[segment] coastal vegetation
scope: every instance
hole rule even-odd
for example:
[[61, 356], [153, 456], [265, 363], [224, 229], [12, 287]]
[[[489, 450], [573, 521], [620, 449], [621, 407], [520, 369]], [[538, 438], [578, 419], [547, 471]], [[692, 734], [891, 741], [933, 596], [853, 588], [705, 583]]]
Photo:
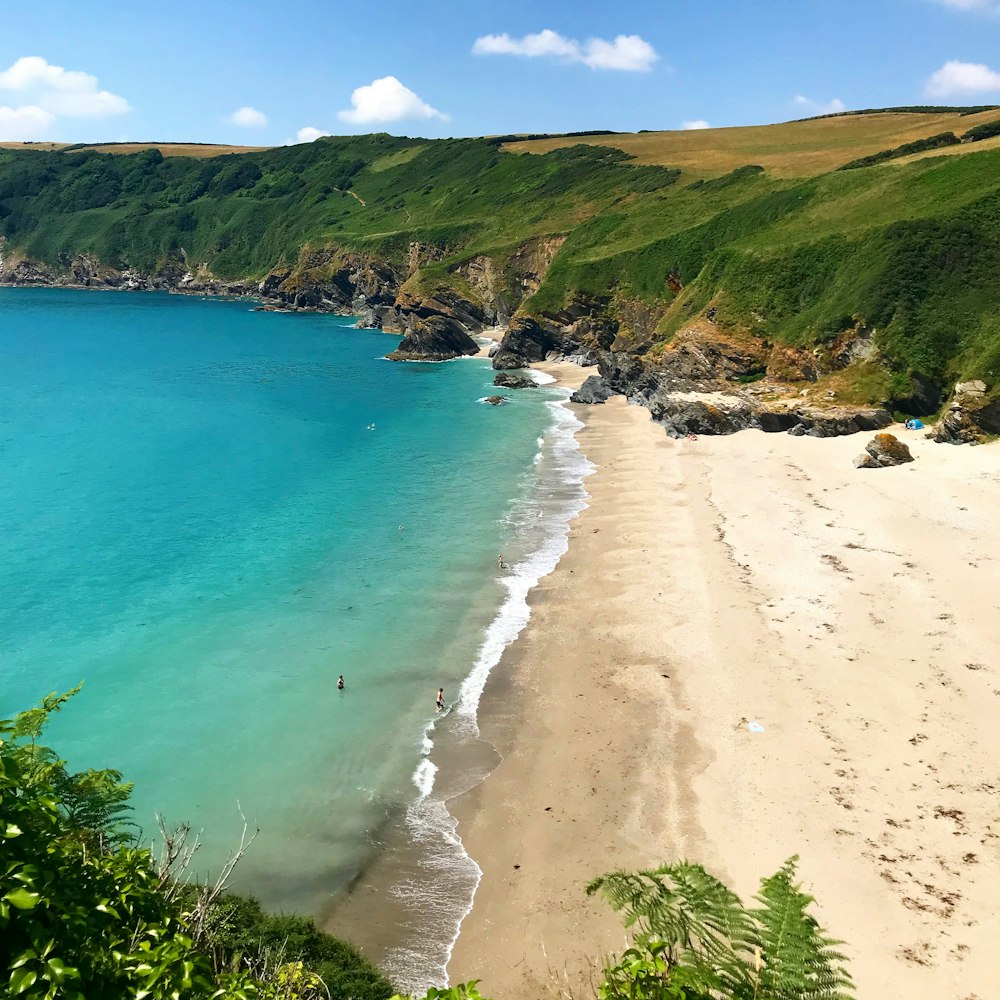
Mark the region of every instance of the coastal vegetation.
[[[46, 723], [74, 692], [46, 697], [39, 706], [0, 723], [0, 971], [7, 995], [42, 1000], [132, 996], [154, 1000], [198, 996], [235, 1000], [386, 1000], [394, 992], [388, 979], [349, 945], [319, 931], [310, 917], [266, 914], [256, 900], [225, 893], [227, 869], [213, 886], [186, 882], [183, 875], [191, 854], [184, 832], [165, 835], [160, 855], [140, 846], [127, 804], [131, 788], [114, 769], [72, 772], [53, 750], [40, 743]], [[757, 907], [746, 907], [732, 891], [698, 865], [682, 862], [639, 873], [615, 872], [594, 880], [585, 891], [602, 895], [634, 931], [634, 946], [606, 966], [598, 993], [600, 1000], [679, 998], [705, 1000], [850, 1000], [851, 983], [841, 955], [807, 910], [813, 900], [796, 885], [794, 858], [761, 884]], [[476, 983], [428, 991], [425, 1000], [481, 1000]]]
[[182, 876], [192, 853], [184, 832], [167, 834], [159, 855], [140, 845], [126, 805], [132, 787], [114, 769], [71, 772], [54, 751], [39, 742], [47, 721], [75, 692], [45, 698], [39, 707], [0, 722], [0, 976], [3, 995], [38, 1000], [133, 997], [163, 1000], [198, 996], [234, 1000], [308, 1000], [330, 997], [384, 1000], [394, 992], [388, 980], [352, 947], [319, 931], [309, 917], [266, 915], [256, 901], [226, 893], [224, 878], [212, 885], [189, 884]]
[[909, 397], [914, 385], [932, 386], [928, 399], [940, 399], [951, 380], [981, 378], [992, 388], [1000, 361], [997, 233], [1000, 229], [1000, 151], [990, 137], [1000, 126], [998, 109], [916, 109], [828, 117], [767, 127], [689, 132], [427, 140], [379, 135], [322, 138], [310, 144], [213, 156], [164, 155], [154, 144], [138, 151], [0, 149], [0, 280], [16, 280], [19, 261], [38, 262], [48, 275], [69, 274], [85, 259], [88, 281], [104, 267], [126, 274], [158, 275], [171, 288], [209, 276], [251, 289], [268, 280], [286, 301], [318, 302], [333, 295], [343, 309], [371, 298], [344, 269], [389, 268], [382, 296], [403, 333], [406, 319], [462, 309], [480, 320], [524, 316], [563, 330], [585, 314], [619, 348], [655, 359], [680, 331], [708, 315], [720, 329], [803, 350], [823, 349], [851, 328], [873, 328], [881, 377], [868, 394], [885, 403]]

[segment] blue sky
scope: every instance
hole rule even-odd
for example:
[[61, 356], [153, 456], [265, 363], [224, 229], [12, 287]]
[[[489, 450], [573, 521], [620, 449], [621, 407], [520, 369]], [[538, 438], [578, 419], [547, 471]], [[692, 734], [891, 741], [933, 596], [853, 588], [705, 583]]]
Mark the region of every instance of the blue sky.
[[0, 0], [0, 139], [201, 141], [269, 145], [329, 134], [376, 131], [433, 136], [610, 128], [624, 130], [763, 124], [835, 110], [923, 103], [1000, 103], [1000, 0], [620, 0], [615, 2], [518, 0], [476, 4], [451, 0], [370, 0], [362, 5], [310, 0], [284, 5], [247, 0], [238, 5], [207, 0], [128, 6], [103, 0], [30, 4]]

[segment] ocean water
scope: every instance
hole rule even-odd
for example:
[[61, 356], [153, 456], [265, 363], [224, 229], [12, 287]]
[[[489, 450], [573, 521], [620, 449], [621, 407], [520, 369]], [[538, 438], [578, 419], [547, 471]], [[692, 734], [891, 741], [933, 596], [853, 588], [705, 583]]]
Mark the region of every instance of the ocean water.
[[[160, 812], [169, 825], [189, 821], [202, 840], [195, 870], [213, 873], [238, 842], [245, 820], [258, 834], [234, 881], [272, 907], [315, 914], [362, 870], [388, 817], [403, 816], [450, 891], [446, 904], [429, 897], [441, 924], [420, 954], [400, 954], [394, 972], [406, 984], [440, 982], [455, 928], [478, 881], [478, 869], [464, 854], [435, 783], [435, 725], [474, 736], [476, 709], [486, 677], [527, 617], [526, 592], [565, 547], [566, 523], [583, 504], [584, 463], [574, 448], [574, 421], [557, 389], [520, 391], [502, 408], [483, 405], [494, 373], [477, 358], [442, 364], [395, 364], [381, 360], [394, 339], [333, 316], [254, 313], [246, 302], [206, 301], [169, 295], [2, 288], [0, 308], [0, 717], [84, 681], [84, 688], [54, 721], [47, 739], [76, 766], [115, 767], [134, 783], [135, 820], [152, 836]], [[439, 685], [450, 707], [446, 720], [433, 711]], [[498, 572], [498, 551], [512, 568]]]

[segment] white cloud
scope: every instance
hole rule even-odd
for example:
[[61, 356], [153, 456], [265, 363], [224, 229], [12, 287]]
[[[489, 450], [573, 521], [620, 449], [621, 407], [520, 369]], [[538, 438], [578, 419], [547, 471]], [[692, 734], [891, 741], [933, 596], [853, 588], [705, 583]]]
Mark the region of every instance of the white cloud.
[[297, 140], [302, 143], [312, 142], [321, 137], [330, 135], [331, 133], [324, 131], [312, 126], [306, 126], [299, 129], [297, 133]]
[[520, 39], [513, 39], [506, 33], [482, 36], [476, 39], [473, 46], [473, 53], [479, 55], [507, 54], [530, 57], [553, 56], [578, 61], [581, 55], [579, 43], [564, 37], [548, 28], [538, 33], [527, 35]]
[[387, 76], [355, 89], [351, 96], [352, 108], [339, 111], [337, 116], [343, 121], [355, 124], [384, 123], [410, 118], [448, 120], [448, 116], [432, 107], [393, 76]]
[[817, 101], [802, 95], [796, 95], [793, 99], [793, 103], [811, 114], [816, 116], [840, 113], [846, 110], [846, 106], [842, 100], [835, 98], [825, 103]]
[[653, 47], [638, 35], [619, 35], [611, 42], [597, 38], [590, 39], [585, 43], [583, 62], [591, 68], [627, 71], [649, 71], [658, 57]]
[[55, 116], [78, 117], [102, 117], [125, 113], [132, 110], [125, 99], [105, 90], [99, 90], [96, 76], [78, 71], [72, 71], [50, 64], [43, 58], [36, 56], [19, 57], [7, 70], [0, 72], [0, 91], [16, 93], [27, 103], [21, 107], [35, 106]]
[[681, 126], [682, 130], [699, 130], [710, 129], [711, 125], [706, 120], [693, 120], [689, 121], [683, 121]]
[[262, 127], [267, 125], [268, 121], [266, 115], [254, 108], [249, 106], [244, 106], [233, 112], [229, 117], [229, 121], [233, 124], [244, 127]]
[[54, 120], [54, 116], [40, 107], [29, 105], [16, 108], [0, 105], [0, 141], [17, 141], [32, 140], [42, 137]]
[[1000, 74], [984, 64], [967, 63], [951, 59], [931, 75], [926, 84], [925, 92], [928, 97], [944, 98], [958, 95], [981, 94], [1000, 92]]
[[639, 35], [617, 35], [612, 42], [601, 38], [591, 38], [582, 43], [561, 35], [550, 29], [513, 39], [508, 33], [481, 36], [475, 40], [472, 50], [475, 55], [512, 55], [526, 57], [551, 57], [570, 63], [581, 63], [592, 68], [625, 71], [648, 71], [659, 57], [654, 48]]

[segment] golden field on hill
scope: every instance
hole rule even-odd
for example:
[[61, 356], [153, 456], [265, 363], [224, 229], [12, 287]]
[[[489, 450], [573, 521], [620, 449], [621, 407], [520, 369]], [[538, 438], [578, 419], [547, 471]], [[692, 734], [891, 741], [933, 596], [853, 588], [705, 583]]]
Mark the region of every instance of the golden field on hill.
[[[749, 163], [758, 164], [777, 177], [806, 177], [832, 170], [851, 160], [948, 131], [960, 136], [974, 126], [1000, 118], [1000, 109], [965, 116], [955, 113], [885, 113], [834, 117], [770, 125], [683, 131], [670, 131], [525, 140], [507, 143], [503, 148], [517, 153], [540, 153], [581, 143], [619, 148], [635, 157], [638, 163], [679, 167], [690, 175], [717, 176]], [[950, 154], [983, 150], [984, 142], [949, 148]]]

